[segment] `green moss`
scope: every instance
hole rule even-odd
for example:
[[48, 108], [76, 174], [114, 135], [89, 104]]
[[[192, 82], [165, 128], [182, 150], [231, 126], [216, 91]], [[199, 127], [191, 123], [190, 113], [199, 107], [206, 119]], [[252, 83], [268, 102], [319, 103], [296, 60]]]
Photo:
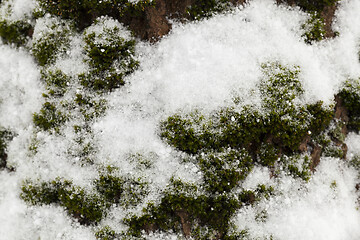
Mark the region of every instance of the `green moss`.
[[[201, 124], [204, 117], [195, 113], [191, 115], [184, 118], [179, 115], [175, 115], [168, 118], [166, 121], [162, 122], [160, 127], [161, 131], [161, 137], [167, 141], [171, 145], [175, 147], [180, 150], [190, 154], [196, 154], [201, 150], [205, 148], [217, 148], [215, 140], [205, 124]], [[206, 128], [203, 130], [201, 129]]]
[[95, 233], [95, 235], [96, 239], [101, 240], [114, 240], [118, 239], [117, 236], [116, 232], [109, 227], [110, 226], [106, 226], [104, 227]]
[[89, 96], [87, 96], [80, 94], [76, 94], [76, 99], [75, 97], [74, 101], [79, 107], [79, 109], [83, 116], [86, 122], [91, 121], [99, 117], [104, 115], [107, 107], [106, 106], [107, 101], [106, 100], [101, 98], [96, 100], [92, 100]]
[[345, 154], [341, 146], [337, 146], [333, 144], [331, 144], [323, 149], [322, 155], [326, 157], [342, 158], [344, 158]]
[[246, 150], [236, 151], [238, 150], [231, 150], [226, 152], [214, 154], [212, 153], [205, 155], [199, 157], [198, 161], [200, 169], [203, 173], [204, 179], [204, 183], [208, 192], [212, 194], [220, 194], [226, 192], [228, 192], [240, 183], [240, 181], [244, 180], [251, 171], [253, 164], [252, 158], [249, 155]]
[[228, 0], [199, 0], [197, 1], [187, 8], [187, 12], [190, 18], [190, 19], [197, 20], [210, 17], [213, 15], [224, 11], [229, 9], [234, 5]]
[[100, 178], [95, 181], [95, 187], [99, 193], [103, 196], [106, 201], [111, 204], [118, 204], [127, 207], [134, 206], [141, 202], [144, 197], [149, 193], [148, 188], [148, 183], [140, 179], [135, 179], [131, 177], [121, 177], [108, 173], [100, 175]]
[[161, 203], [157, 206], [149, 205], [144, 215], [140, 217], [134, 217], [126, 221], [129, 226], [129, 234], [135, 236], [141, 236], [141, 231], [145, 228], [151, 227], [164, 231], [168, 231], [172, 230], [176, 232], [181, 232], [181, 218], [182, 218], [189, 222], [191, 226], [196, 222], [201, 225], [206, 226], [213, 231], [218, 232], [221, 236], [225, 236], [229, 228], [229, 222], [230, 218], [240, 206], [240, 203], [235, 198], [221, 195], [212, 197], [208, 197], [203, 195], [196, 198], [182, 194], [178, 195], [168, 194], [162, 198]]
[[103, 195], [108, 202], [117, 203], [121, 202], [120, 201], [121, 196], [124, 190], [124, 185], [125, 181], [123, 178], [117, 177], [110, 175], [101, 175], [99, 179], [95, 181], [95, 186], [99, 193]]
[[303, 23], [302, 28], [305, 31], [302, 36], [306, 44], [312, 44], [315, 42], [323, 40], [326, 34], [325, 27], [325, 23], [323, 18], [318, 14], [311, 14], [311, 18], [304, 24]]
[[[196, 154], [202, 151], [221, 151], [221, 149], [230, 147], [236, 149], [246, 148], [252, 155], [257, 155], [261, 149], [262, 143], [268, 143], [278, 149], [279, 151], [291, 154], [298, 151], [300, 144], [311, 134], [318, 134], [323, 131], [328, 127], [333, 116], [333, 111], [331, 107], [323, 106], [322, 102], [306, 105], [301, 105], [297, 103], [301, 98], [304, 91], [302, 87], [298, 76], [300, 72], [299, 67], [285, 67], [277, 62], [263, 65], [264, 77], [259, 85], [262, 101], [262, 114], [253, 106], [246, 106], [240, 111], [233, 108], [226, 108], [214, 113], [207, 119], [199, 113], [189, 114], [184, 117], [179, 115], [170, 116], [167, 120], [161, 123], [161, 137], [166, 140], [169, 144], [180, 150], [190, 154]], [[258, 161], [264, 161], [262, 164], [273, 164], [274, 160], [262, 158]]]
[[[32, 53], [39, 65], [42, 66], [53, 64], [58, 56], [65, 54], [67, 49], [69, 48], [70, 42], [70, 36], [73, 31], [73, 27], [70, 22], [65, 21], [61, 21], [57, 19], [53, 19], [53, 21], [48, 25], [46, 29], [43, 30], [40, 37], [33, 39], [31, 50]], [[48, 19], [43, 19], [46, 21]]]
[[61, 97], [64, 95], [71, 81], [71, 78], [58, 69], [54, 69], [56, 70], [45, 70], [41, 71], [41, 76], [43, 81], [45, 82], [48, 93], [50, 96]]
[[11, 131], [4, 129], [0, 127], [0, 169], [7, 167], [7, 161], [6, 163], [7, 157], [7, 148], [8, 142], [12, 139], [14, 135]]
[[115, 27], [111, 29], [106, 29], [100, 34], [95, 34], [94, 32], [86, 34], [84, 39], [86, 44], [85, 51], [88, 57], [87, 61], [91, 68], [90, 72], [79, 75], [80, 83], [84, 86], [99, 91], [110, 91], [115, 88], [117, 88], [125, 84], [124, 78], [128, 75], [134, 72], [134, 71], [138, 66], [138, 62], [134, 59], [135, 51], [134, 53], [135, 44], [135, 40], [126, 40], [121, 37], [121, 32], [119, 28]]
[[325, 7], [335, 6], [334, 5], [340, 0], [296, 0], [296, 4], [306, 11], [315, 11], [319, 12], [323, 11]]
[[317, 136], [322, 132], [329, 128], [331, 122], [334, 118], [334, 107], [332, 106], [324, 106], [322, 101], [316, 102], [318, 103], [306, 105], [306, 109], [310, 115], [310, 119], [309, 130], [313, 136]]
[[28, 39], [31, 34], [32, 27], [31, 24], [25, 21], [18, 21], [12, 22], [4, 20], [0, 20], [0, 36], [5, 44], [15, 44], [17, 47], [25, 45]]
[[290, 156], [282, 155], [280, 162], [281, 160], [283, 170], [295, 178], [299, 178], [305, 181], [309, 181], [311, 176], [311, 168], [310, 170], [311, 163], [310, 156], [306, 155], [302, 155], [297, 154]]
[[148, 229], [164, 231], [168, 231], [181, 232], [183, 227], [182, 223], [187, 223], [191, 229], [191, 236], [195, 239], [212, 239], [216, 236], [222, 239], [241, 239], [247, 235], [245, 231], [236, 234], [231, 232], [231, 228], [230, 219], [236, 211], [245, 204], [256, 201], [269, 196], [274, 192], [273, 188], [263, 185], [259, 185], [257, 189], [253, 192], [244, 192], [237, 197], [230, 194], [204, 194], [202, 190], [196, 185], [188, 183], [172, 178], [170, 186], [164, 191], [164, 195], [160, 202], [156, 207], [153, 203], [148, 205], [142, 216], [134, 216], [126, 220], [126, 224], [130, 226], [127, 235], [140, 237], [143, 230]]
[[354, 131], [359, 132], [360, 128], [360, 86], [359, 79], [356, 80], [350, 80], [345, 83], [343, 88], [342, 88], [338, 94], [338, 95], [341, 99], [348, 112], [349, 122], [348, 120], [347, 127], [350, 131]]
[[44, 205], [57, 204], [65, 208], [67, 212], [81, 224], [85, 225], [96, 224], [104, 217], [107, 206], [101, 197], [96, 194], [87, 193], [84, 189], [73, 185], [71, 181], [58, 179], [48, 182], [34, 183], [30, 181], [25, 181], [22, 186], [21, 198], [25, 201], [33, 205]]
[[54, 131], [58, 133], [60, 129], [61, 125], [65, 123], [67, 119], [67, 116], [63, 113], [58, 110], [54, 104], [49, 102], [45, 102], [42, 107], [42, 108], [39, 113], [34, 113], [33, 116], [33, 121], [36, 127], [37, 127], [45, 131], [50, 131], [50, 132]]
[[261, 164], [259, 165], [272, 167], [276, 164], [275, 163], [279, 158], [281, 154], [280, 150], [272, 145], [272, 144], [267, 143], [263, 143], [260, 147], [257, 159], [257, 162]]
[[[148, 0], [142, 0], [136, 3], [126, 0], [111, 0], [107, 1], [89, 0], [84, 1], [76, 2], [69, 0], [38, 0], [39, 4], [43, 11], [51, 14], [55, 16], [58, 16], [64, 19], [70, 19], [74, 21], [79, 29], [81, 30], [85, 28], [90, 25], [97, 17], [104, 16], [120, 17], [126, 14], [132, 16], [136, 16], [141, 15], [144, 11], [146, 7], [155, 4]], [[37, 13], [37, 15], [42, 15], [44, 14]]]
[[352, 157], [349, 162], [348, 161], [349, 166], [353, 167], [358, 173], [358, 177], [360, 177], [360, 156], [358, 155], [356, 155]]

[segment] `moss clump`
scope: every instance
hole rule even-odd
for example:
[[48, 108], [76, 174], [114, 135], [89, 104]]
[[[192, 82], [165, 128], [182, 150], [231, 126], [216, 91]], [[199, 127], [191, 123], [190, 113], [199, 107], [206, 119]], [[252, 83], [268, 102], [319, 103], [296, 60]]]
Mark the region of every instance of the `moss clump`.
[[145, 7], [150, 6], [153, 4], [151, 0], [141, 0], [136, 3], [126, 0], [112, 0], [108, 1], [88, 0], [84, 1], [76, 2], [69, 0], [39, 0], [40, 7], [44, 10], [43, 11], [62, 18], [66, 19], [70, 19], [75, 22], [77, 27], [81, 30], [92, 24], [91, 23], [98, 17], [103, 16], [120, 17], [125, 14], [132, 15], [139, 15], [144, 12]]
[[307, 20], [307, 22], [306, 23], [302, 25], [302, 29], [305, 31], [302, 36], [306, 44], [312, 44], [315, 42], [323, 40], [326, 33], [324, 19], [318, 14], [311, 14], [311, 18]]
[[261, 144], [266, 142], [271, 144], [284, 153], [291, 154], [298, 151], [300, 145], [312, 132], [318, 133], [324, 130], [330, 123], [330, 121], [333, 117], [333, 109], [324, 107], [322, 102], [318, 102], [314, 104], [302, 105], [298, 104], [304, 91], [298, 78], [299, 72], [299, 67], [287, 68], [276, 62], [263, 65], [264, 78], [259, 85], [262, 101], [262, 112], [252, 106], [244, 106], [241, 111], [234, 108], [227, 108], [216, 112], [208, 119], [198, 113], [186, 115], [185, 117], [178, 115], [171, 116], [161, 124], [161, 137], [166, 140], [169, 144], [180, 150], [190, 154], [197, 154], [202, 151], [218, 151], [224, 148], [240, 149], [245, 148], [252, 155], [257, 155]]
[[338, 94], [347, 110], [349, 119], [347, 125], [348, 130], [359, 132], [360, 128], [360, 86], [359, 79], [357, 80], [350, 80], [346, 82], [344, 86], [340, 91]]
[[91, 99], [91, 97], [81, 94], [76, 94], [74, 101], [75, 103], [79, 108], [80, 112], [82, 115], [85, 121], [88, 122], [103, 115], [105, 115], [104, 114], [106, 110], [106, 100], [101, 98], [97, 99]]
[[5, 44], [15, 44], [17, 47], [25, 45], [28, 39], [31, 34], [32, 27], [31, 24], [25, 21], [18, 21], [12, 22], [4, 20], [0, 20], [0, 36]]
[[[304, 144], [308, 144], [313, 136], [324, 134], [334, 116], [333, 107], [324, 106], [322, 102], [311, 104], [300, 104], [304, 90], [299, 79], [300, 69], [296, 66], [284, 66], [277, 62], [262, 64], [263, 77], [258, 85], [261, 102], [260, 107], [256, 106], [246, 105], [241, 108], [237, 107], [225, 108], [215, 112], [206, 117], [197, 112], [182, 116], [177, 114], [170, 117], [159, 125], [161, 130], [160, 136], [172, 146], [190, 155], [187, 160], [197, 165], [203, 177], [203, 183], [198, 187], [174, 181], [172, 186], [165, 192], [160, 204], [156, 206], [150, 204], [142, 217], [135, 217], [128, 222], [131, 234], [139, 236], [141, 229], [159, 229], [163, 231], [183, 231], [187, 221], [192, 228], [191, 236], [206, 236], [203, 238], [239, 239], [231, 234], [229, 219], [236, 210], [243, 206], [271, 196], [274, 189], [261, 185], [254, 191], [244, 191], [236, 196], [232, 195], [233, 190], [240, 186], [254, 165], [261, 165], [269, 168], [274, 177], [282, 169], [292, 176], [308, 181], [311, 175], [311, 159], [306, 153], [300, 154], [306, 147], [299, 148]], [[259, 212], [258, 219], [262, 221], [266, 219], [266, 213]], [[192, 195], [187, 192], [198, 192], [200, 188], [203, 193], [198, 195]], [[226, 213], [219, 209], [231, 209]]]
[[193, 196], [198, 190], [197, 186], [173, 179], [170, 187], [165, 192], [160, 204], [156, 206], [150, 203], [145, 211], [144, 209], [145, 214], [139, 217], [135, 216], [126, 221], [130, 228], [127, 234], [130, 235], [140, 237], [142, 229], [156, 229], [164, 231], [168, 231], [172, 230], [176, 232], [181, 232], [187, 223], [190, 228], [197, 224], [203, 226], [207, 226], [209, 232], [215, 232], [220, 236], [225, 236], [229, 228], [229, 221], [234, 212], [242, 205], [234, 196], [228, 195], [215, 195], [211, 196], [203, 195]]
[[296, 4], [306, 11], [315, 11], [319, 12], [323, 11], [325, 7], [335, 6], [334, 5], [340, 0], [296, 0]]
[[229, 192], [243, 180], [244, 180], [251, 171], [253, 164], [253, 160], [248, 154], [246, 150], [241, 150], [239, 151], [235, 150], [228, 151], [221, 153], [211, 153], [198, 157], [198, 164], [200, 169], [203, 173], [204, 179], [204, 184], [207, 191], [212, 194], [220, 194], [225, 192]]
[[7, 147], [9, 140], [10, 142], [13, 137], [13, 133], [11, 131], [1, 128], [0, 129], [0, 169], [2, 169], [6, 167], [7, 161], [6, 163], [7, 157]]
[[169, 144], [179, 149], [180, 150], [190, 154], [197, 154], [200, 150], [212, 148], [213, 149], [217, 149], [217, 144], [216, 140], [213, 135], [210, 131], [210, 127], [206, 126], [209, 124], [203, 122], [204, 116], [194, 113], [189, 116], [183, 117], [179, 115], [170, 116], [167, 120], [161, 123], [161, 138], [166, 139]]
[[49, 69], [51, 70], [43, 70], [41, 73], [41, 77], [43, 81], [46, 85], [46, 87], [48, 91], [48, 95], [55, 97], [61, 97], [66, 93], [67, 89], [70, 84], [71, 80], [71, 78], [58, 69], [53, 70]]
[[305, 181], [309, 181], [311, 176], [311, 161], [309, 156], [307, 155], [304, 156], [299, 154], [294, 154], [296, 155], [289, 156], [283, 155], [280, 160], [282, 162], [283, 166], [283, 170], [289, 174], [290, 175], [296, 178], [299, 178]]
[[23, 200], [33, 205], [42, 205], [57, 204], [65, 208], [69, 215], [73, 217], [81, 224], [85, 225], [96, 224], [104, 217], [107, 206], [101, 197], [97, 194], [92, 194], [88, 193], [83, 189], [73, 185], [71, 181], [58, 179], [48, 182], [43, 182], [39, 184], [35, 184], [30, 181], [23, 182], [21, 197]]
[[101, 175], [99, 179], [95, 181], [95, 185], [98, 192], [103, 195], [105, 199], [109, 202], [117, 204], [119, 203], [123, 192], [124, 192], [124, 187], [125, 180], [122, 178], [110, 175]]
[[41, 21], [43, 25], [45, 25], [44, 29], [39, 30], [35, 28], [35, 32], [37, 37], [33, 39], [33, 42], [31, 47], [31, 51], [36, 60], [41, 67], [46, 65], [53, 64], [58, 56], [65, 54], [70, 44], [70, 36], [74, 30], [72, 24], [67, 21], [63, 21], [56, 18], [49, 18], [45, 17], [37, 21]]
[[88, 59], [85, 61], [89, 63], [91, 68], [90, 72], [86, 74], [82, 74], [79, 76], [80, 82], [83, 86], [99, 91], [110, 91], [115, 88], [117, 88], [125, 84], [124, 78], [128, 75], [134, 72], [134, 71], [138, 66], [138, 62], [134, 59], [135, 51], [134, 52], [135, 44], [135, 40], [126, 40], [125, 38], [121, 37], [122, 33], [118, 26], [113, 28], [105, 28], [102, 33], [98, 34], [94, 32], [87, 33], [84, 39], [86, 44], [85, 49]]
[[189, 7], [187, 8], [187, 12], [190, 18], [190, 19], [195, 20], [199, 20], [199, 19], [211, 17], [213, 14], [222, 12], [229, 9], [233, 4], [228, 0], [201, 0], [197, 1]]
[[54, 104], [49, 102], [45, 102], [42, 107], [42, 108], [39, 113], [34, 113], [33, 116], [33, 121], [35, 125], [36, 126], [41, 129], [45, 131], [49, 131], [51, 132], [53, 131], [58, 133], [60, 130], [61, 125], [66, 122], [67, 118], [65, 114], [58, 110]]
[[104, 227], [95, 233], [95, 235], [96, 239], [101, 240], [114, 240], [118, 239], [118, 237], [115, 231], [110, 228], [109, 226], [106, 226]]
[[42, 182], [25, 181], [22, 185], [22, 191], [20, 197], [26, 202], [33, 205], [45, 205], [56, 204], [64, 207], [70, 216], [77, 220], [80, 224], [87, 225], [97, 224], [107, 213], [107, 209], [114, 204], [120, 204], [126, 207], [133, 206], [137, 204], [148, 194], [147, 183], [140, 179], [126, 178], [114, 176], [110, 173], [100, 175], [100, 177], [94, 181], [95, 188], [94, 191], [90, 192], [83, 188], [76, 186], [70, 181], [58, 178], [52, 181]]

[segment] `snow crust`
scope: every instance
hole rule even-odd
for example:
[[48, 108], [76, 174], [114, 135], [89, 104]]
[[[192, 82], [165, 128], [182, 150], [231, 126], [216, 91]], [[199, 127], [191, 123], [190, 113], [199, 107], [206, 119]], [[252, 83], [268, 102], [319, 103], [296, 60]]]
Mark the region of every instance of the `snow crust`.
[[[261, 74], [260, 64], [269, 61], [279, 61], [286, 64], [297, 65], [301, 68], [301, 78], [305, 91], [304, 102], [313, 102], [321, 100], [328, 104], [333, 103], [333, 97], [342, 82], [349, 78], [358, 78], [360, 74], [359, 52], [360, 46], [360, 0], [345, 0], [341, 2], [334, 28], [340, 33], [339, 37], [307, 46], [301, 38], [302, 31], [300, 26], [309, 17], [298, 9], [278, 6], [271, 0], [252, 0], [247, 5], [229, 13], [198, 22], [184, 24], [176, 23], [171, 33], [155, 45], [138, 41], [137, 49], [140, 69], [126, 79], [127, 84], [122, 88], [106, 96], [109, 106], [106, 116], [96, 120], [92, 125], [98, 150], [95, 157], [97, 164], [109, 164], [120, 167], [123, 174], [143, 177], [151, 183], [151, 193], [147, 200], [156, 200], [172, 176], [196, 183], [202, 179], [195, 165], [181, 163], [180, 154], [159, 139], [159, 122], [176, 113], [185, 113], [198, 109], [207, 114], [223, 106], [229, 106], [234, 98], [241, 97], [244, 104], [260, 102], [258, 96], [251, 93], [260, 80]], [[33, 136], [32, 113], [38, 112], [43, 101], [41, 94], [44, 90], [40, 78], [40, 70], [26, 51], [0, 44], [0, 125], [12, 129], [18, 134], [9, 145], [9, 163], [16, 167], [16, 172], [0, 172], [0, 239], [95, 239], [93, 229], [80, 226], [70, 219], [61, 207], [53, 206], [27, 206], [20, 198], [21, 183], [25, 179], [51, 180], [59, 176], [73, 180], [75, 184], [89, 188], [91, 180], [97, 177], [97, 169], [92, 166], [82, 167], [66, 153], [72, 143], [70, 130], [62, 137], [39, 132], [37, 138], [42, 140], [35, 157], [30, 154], [28, 148]], [[278, 180], [271, 179], [266, 169], [256, 168], [245, 181], [244, 188], [253, 189], [259, 183], [274, 186], [279, 196], [262, 201], [256, 206], [241, 209], [232, 219], [239, 232], [246, 228], [253, 237], [267, 238], [271, 235], [276, 239], [338, 239], [351, 240], [360, 238], [360, 222], [355, 185], [358, 181], [356, 172], [338, 159], [324, 158], [308, 184], [284, 175]], [[84, 57], [80, 50], [83, 43], [81, 36], [73, 36], [69, 54], [55, 65], [66, 73], [76, 74], [86, 69], [80, 59]], [[109, 225], [119, 232], [125, 228], [119, 221], [129, 211], [137, 212], [142, 209], [113, 208], [100, 225]], [[152, 156], [153, 166], [150, 170], [140, 171], [128, 156], [136, 153]], [[29, 14], [34, 4], [33, 0], [14, 0], [14, 19]], [[350, 154], [360, 153], [360, 136], [351, 134], [347, 140]], [[178, 239], [175, 234], [153, 233], [147, 239]], [[265, 208], [268, 213], [266, 222], [255, 221], [255, 216]], [[102, 23], [108, 26], [119, 26], [113, 21], [103, 18]], [[88, 28], [88, 31], [101, 31], [101, 24]], [[39, 22], [36, 29], [40, 29], [45, 23]]]

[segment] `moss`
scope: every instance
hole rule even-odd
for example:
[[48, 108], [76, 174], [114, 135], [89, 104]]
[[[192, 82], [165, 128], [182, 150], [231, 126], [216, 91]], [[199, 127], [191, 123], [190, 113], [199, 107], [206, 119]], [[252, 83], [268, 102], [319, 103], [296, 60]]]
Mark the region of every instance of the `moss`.
[[14, 135], [12, 132], [6, 129], [4, 129], [0, 127], [0, 169], [6, 168], [7, 166], [7, 161], [6, 163], [7, 157], [7, 146], [9, 141], [11, 141]]
[[197, 20], [210, 17], [213, 15], [224, 11], [229, 9], [234, 5], [228, 0], [199, 0], [187, 8], [187, 12], [190, 18], [190, 19]]
[[312, 13], [310, 19], [308, 19], [306, 23], [302, 25], [302, 29], [305, 31], [302, 35], [302, 37], [307, 44], [312, 44], [316, 42], [320, 41], [324, 39], [326, 33], [325, 26], [325, 22], [323, 18], [318, 14], [317, 14]]
[[86, 122], [91, 121], [99, 117], [104, 115], [107, 107], [106, 106], [107, 101], [106, 100], [101, 98], [96, 100], [93, 100], [88, 96], [80, 94], [76, 94], [74, 101], [78, 107]]
[[122, 194], [124, 190], [124, 184], [125, 180], [123, 178], [117, 177], [110, 175], [101, 175], [99, 179], [95, 181], [95, 185], [98, 192], [103, 195], [108, 202], [117, 203], [119, 203]]
[[106, 174], [102, 174], [95, 182], [95, 187], [97, 190], [104, 198], [107, 202], [113, 204], [118, 204], [127, 207], [136, 205], [141, 202], [144, 197], [148, 194], [148, 183], [140, 179], [135, 179], [131, 177], [121, 177], [108, 173]]
[[317, 136], [322, 132], [329, 128], [331, 122], [334, 118], [334, 113], [333, 106], [324, 106], [322, 101], [320, 101], [314, 104], [310, 104], [306, 105], [306, 109], [309, 113], [311, 117], [311, 121], [309, 125], [309, 131], [310, 131], [312, 135]]
[[181, 226], [180, 224], [181, 220], [179, 214], [185, 214], [181, 216], [188, 216], [187, 222], [188, 220], [192, 226], [194, 222], [198, 222], [201, 225], [205, 225], [213, 231], [215, 231], [224, 236], [229, 228], [229, 222], [230, 218], [240, 206], [240, 203], [234, 198], [226, 196], [221, 196], [212, 197], [200, 196], [196, 198], [184, 195], [175, 195], [169, 194], [162, 198], [161, 203], [157, 206], [149, 205], [146, 211], [147, 213], [140, 217], [135, 217], [128, 219], [127, 223], [130, 227], [129, 234], [136, 236], [141, 236], [141, 230], [151, 225], [163, 231], [167, 231], [172, 230], [176, 232], [181, 232]]
[[347, 128], [351, 131], [354, 131], [359, 132], [360, 128], [360, 86], [359, 79], [355, 80], [350, 80], [345, 83], [343, 87], [338, 94], [338, 95], [341, 99], [348, 112], [348, 114], [349, 120], [347, 124]]
[[279, 158], [281, 154], [280, 150], [272, 145], [272, 144], [267, 143], [263, 143], [260, 147], [257, 158], [257, 162], [261, 164], [259, 165], [272, 167], [276, 164], [275, 163]]
[[[33, 39], [33, 42], [31, 47], [31, 51], [36, 60], [41, 67], [46, 65], [53, 64], [58, 56], [65, 54], [67, 49], [69, 48], [70, 42], [70, 36], [73, 31], [73, 27], [70, 23], [65, 21], [61, 21], [57, 19], [51, 19], [49, 24], [46, 22], [46, 28], [41, 33], [41, 37]], [[43, 19], [44, 21], [48, 21], [47, 19]]]
[[79, 75], [80, 83], [84, 86], [99, 91], [110, 91], [115, 88], [117, 88], [125, 84], [124, 78], [128, 75], [134, 72], [134, 71], [138, 66], [138, 62], [134, 59], [135, 51], [134, 52], [135, 44], [135, 40], [126, 40], [121, 37], [121, 32], [119, 28], [115, 27], [110, 29], [108, 28], [104, 30], [101, 34], [96, 34], [93, 32], [86, 34], [84, 39], [86, 44], [85, 51], [88, 57], [87, 61], [91, 68], [90, 72]]
[[216, 143], [212, 135], [208, 129], [201, 131], [202, 127], [208, 128], [204, 124], [200, 124], [204, 118], [204, 117], [195, 113], [191, 115], [186, 118], [181, 117], [180, 115], [176, 115], [169, 117], [166, 121], [162, 122], [160, 127], [161, 131], [161, 137], [167, 141], [171, 145], [180, 150], [190, 154], [196, 154], [201, 150], [205, 148], [217, 148], [215, 145]]
[[[97, 17], [104, 16], [120, 17], [126, 14], [132, 16], [136, 16], [141, 15], [144, 11], [146, 7], [155, 4], [148, 0], [142, 0], [136, 3], [126, 0], [112, 0], [108, 1], [88, 0], [84, 1], [76, 2], [69, 0], [39, 0], [39, 4], [43, 11], [62, 18], [66, 19], [70, 19], [74, 21], [78, 29], [81, 30], [85, 28], [90, 25]], [[36, 15], [44, 15], [39, 13]]]
[[320, 12], [324, 10], [324, 8], [332, 6], [333, 6], [340, 0], [296, 0], [296, 4], [306, 11], [315, 11]]
[[45, 82], [48, 93], [50, 96], [61, 97], [64, 95], [72, 79], [60, 70], [58, 69], [54, 69], [56, 70], [45, 70], [41, 71], [41, 77], [44, 82]]
[[295, 178], [299, 178], [305, 181], [309, 181], [311, 176], [311, 170], [310, 165], [311, 167], [311, 161], [309, 156], [308, 155], [304, 155], [294, 154], [296, 155], [288, 156], [284, 155], [282, 156], [280, 162], [281, 160], [283, 170]]
[[[242, 205], [248, 201], [244, 195], [238, 198], [230, 194], [212, 194], [208, 195], [203, 193], [197, 186], [178, 180], [171, 178], [171, 184], [164, 193], [163, 197], [158, 205], [150, 204], [145, 208], [143, 216], [134, 216], [126, 220], [126, 224], [129, 225], [129, 230], [128, 235], [140, 237], [143, 230], [148, 229], [179, 232], [182, 231], [182, 224], [187, 223], [191, 229], [191, 236], [195, 239], [212, 239], [215, 235], [223, 239], [238, 239], [234, 236], [246, 236], [245, 232], [238, 234], [238, 235], [231, 233], [229, 220], [233, 215]], [[264, 196], [268, 193], [272, 191], [272, 188], [267, 188], [264, 186], [260, 186], [256, 191], [256, 196], [260, 198], [260, 194]]]
[[353, 167], [358, 173], [358, 177], [360, 177], [360, 156], [358, 155], [356, 155], [352, 157], [348, 162], [349, 166]]
[[32, 27], [31, 24], [25, 21], [18, 21], [12, 22], [4, 20], [0, 21], [0, 36], [5, 44], [14, 44], [18, 47], [20, 46], [24, 46], [28, 39], [31, 34]]
[[326, 157], [330, 157], [343, 159], [345, 155], [345, 154], [341, 146], [337, 146], [333, 144], [331, 144], [323, 149], [322, 155]]
[[105, 226], [95, 233], [95, 235], [96, 239], [101, 240], [114, 240], [118, 239], [117, 236], [116, 232], [109, 227], [110, 226]]
[[[264, 72], [264, 77], [259, 85], [262, 101], [262, 113], [252, 106], [244, 106], [240, 112], [234, 108], [226, 108], [214, 113], [207, 119], [199, 113], [189, 114], [184, 117], [179, 115], [170, 116], [166, 121], [162, 122], [160, 126], [161, 132], [160, 136], [177, 149], [190, 154], [197, 154], [202, 151], [221, 151], [221, 149], [230, 147], [236, 149], [246, 148], [251, 155], [257, 155], [261, 149], [262, 144], [265, 142], [271, 144], [280, 151], [289, 154], [297, 152], [301, 143], [311, 134], [318, 134], [323, 131], [328, 127], [333, 116], [333, 111], [331, 107], [323, 106], [322, 102], [306, 105], [301, 105], [297, 103], [301, 98], [304, 91], [299, 80], [299, 75], [300, 71], [298, 67], [285, 67], [277, 62], [261, 65]], [[267, 159], [271, 162], [263, 162], [263, 164], [273, 164], [275, 160]]]
[[224, 153], [216, 154], [211, 153], [207, 155], [201, 156], [198, 161], [200, 168], [203, 173], [204, 179], [204, 183], [208, 192], [212, 194], [219, 194], [231, 191], [234, 187], [238, 185], [240, 181], [244, 180], [251, 171], [253, 164], [252, 158], [249, 155], [246, 150], [242, 150], [238, 151], [234, 150], [231, 150]]
[[30, 181], [25, 181], [22, 186], [21, 198], [25, 201], [33, 205], [44, 205], [57, 204], [65, 208], [67, 212], [81, 224], [85, 225], [96, 224], [104, 217], [106, 208], [107, 207], [104, 201], [96, 194], [87, 193], [84, 189], [73, 185], [71, 181], [58, 179], [48, 182], [34, 183]]
[[33, 116], [33, 121], [36, 127], [37, 127], [45, 131], [54, 132], [58, 133], [60, 129], [61, 125], [65, 123], [67, 119], [67, 116], [63, 113], [58, 110], [54, 104], [49, 102], [45, 102], [42, 107], [42, 108], [39, 113], [34, 113]]

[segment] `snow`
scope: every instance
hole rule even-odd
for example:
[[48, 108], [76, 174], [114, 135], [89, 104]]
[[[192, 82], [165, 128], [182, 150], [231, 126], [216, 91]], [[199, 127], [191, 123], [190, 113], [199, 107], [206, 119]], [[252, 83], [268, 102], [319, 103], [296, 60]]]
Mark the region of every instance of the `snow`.
[[[341, 2], [334, 28], [340, 33], [339, 37], [311, 45], [306, 45], [301, 38], [301, 25], [309, 17], [298, 9], [278, 6], [271, 0], [252, 0], [243, 7], [207, 20], [184, 24], [176, 23], [171, 33], [155, 45], [138, 41], [137, 50], [140, 68], [126, 79], [127, 85], [105, 97], [109, 105], [105, 116], [94, 121], [91, 126], [98, 151], [95, 155], [95, 166], [82, 166], [68, 154], [68, 149], [72, 147], [74, 135], [70, 130], [59, 136], [40, 132], [36, 136], [40, 143], [37, 155], [31, 155], [28, 149], [34, 134], [31, 114], [38, 112], [44, 100], [40, 95], [45, 91], [40, 80], [40, 70], [26, 50], [0, 44], [0, 126], [12, 129], [18, 134], [9, 145], [9, 164], [16, 167], [16, 172], [0, 172], [0, 239], [94, 239], [93, 229], [78, 225], [71, 220], [60, 206], [28, 206], [20, 198], [21, 184], [24, 179], [50, 180], [59, 176], [73, 180], [74, 184], [85, 187], [91, 187], [89, 183], [98, 175], [96, 165], [113, 165], [121, 168], [121, 174], [131, 174], [151, 182], [151, 193], [146, 201], [156, 201], [172, 176], [196, 183], [202, 180], [195, 165], [182, 163], [181, 154], [169, 146], [159, 138], [159, 122], [176, 113], [187, 113], [198, 109], [206, 114], [232, 103], [233, 98], [240, 97], [247, 103], [257, 104], [260, 98], [253, 92], [261, 77], [260, 64], [269, 61], [279, 61], [285, 64], [298, 65], [302, 71], [300, 77], [305, 90], [304, 102], [313, 102], [321, 100], [328, 104], [333, 103], [333, 97], [342, 82], [349, 78], [358, 78], [360, 74], [359, 52], [360, 46], [360, 0], [345, 0]], [[256, 206], [241, 209], [232, 219], [238, 230], [247, 229], [251, 235], [259, 238], [272, 236], [276, 239], [342, 239], [347, 240], [360, 239], [360, 215], [357, 209], [357, 194], [354, 187], [358, 181], [356, 172], [339, 159], [324, 158], [308, 184], [285, 175], [278, 180], [270, 179], [267, 169], [255, 168], [245, 181], [242, 187], [253, 190], [260, 182], [275, 188], [279, 196], [262, 201]], [[71, 37], [70, 52], [53, 66], [74, 76], [86, 70], [81, 50], [83, 43], [82, 36]], [[128, 211], [138, 212], [141, 208], [128, 210], [120, 208], [111, 208], [107, 217], [101, 222], [100, 226], [109, 225], [119, 232], [125, 228], [119, 221]], [[34, 6], [33, 0], [14, 0], [14, 10], [11, 18], [20, 18], [29, 14]], [[129, 159], [129, 155], [137, 153], [152, 157], [153, 168], [141, 172]], [[104, 27], [117, 26], [126, 37], [130, 37], [120, 24], [106, 17], [85, 31], [100, 33]], [[360, 135], [350, 134], [346, 141], [349, 148], [349, 156], [360, 153]], [[175, 234], [153, 233], [147, 239], [177, 239]], [[263, 209], [268, 211], [267, 222], [257, 222], [254, 217]], [[37, 22], [34, 35], [39, 38], [42, 29], [48, 22]], [[82, 89], [72, 89], [72, 94]], [[66, 127], [71, 130], [71, 121]]]

